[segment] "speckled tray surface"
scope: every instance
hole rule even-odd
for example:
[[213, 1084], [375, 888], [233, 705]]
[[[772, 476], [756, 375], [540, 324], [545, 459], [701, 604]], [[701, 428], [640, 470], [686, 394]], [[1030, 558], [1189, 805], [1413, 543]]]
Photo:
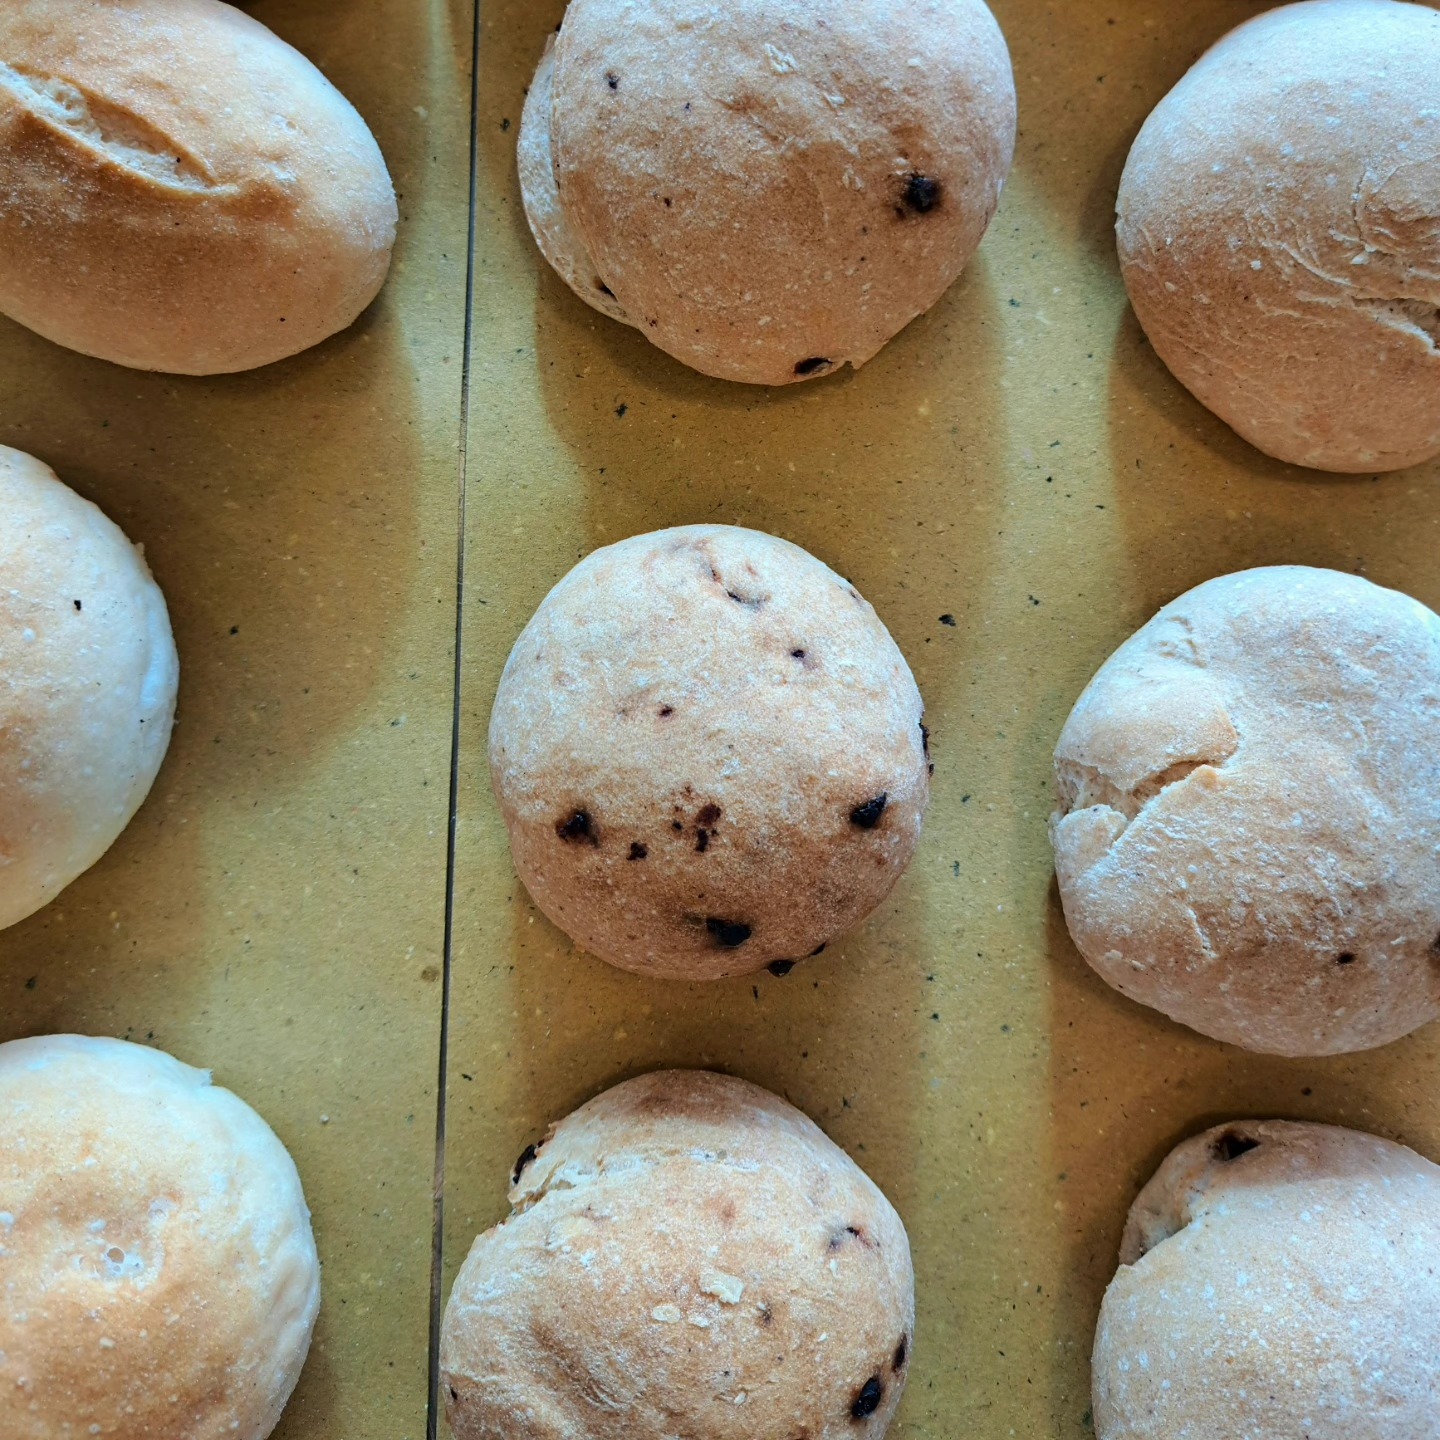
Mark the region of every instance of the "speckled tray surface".
[[324, 1270], [324, 1303], [314, 1348], [276, 1440], [421, 1440], [426, 1428], [437, 1086], [442, 1007], [468, 212], [473, 0], [258, 0], [245, 8], [316, 61], [372, 124], [397, 183], [402, 219], [395, 269], [383, 297], [351, 331], [296, 359], [244, 375], [201, 380], [137, 373], [68, 353], [0, 320], [0, 442], [36, 453], [140, 542], [166, 594], [182, 662], [178, 722], [169, 756], [147, 804], [103, 861], [28, 922], [0, 933], [0, 1038], [55, 1031], [112, 1034], [152, 1043], [213, 1071], [269, 1119], [297, 1160], [312, 1209]]
[[[716, 1066], [769, 1086], [810, 1112], [890, 1193], [911, 1229], [920, 1324], [897, 1440], [1086, 1436], [1092, 1326], [1131, 1196], [1175, 1140], [1215, 1120], [1253, 1114], [1314, 1118], [1376, 1130], [1440, 1158], [1436, 1028], [1370, 1055], [1299, 1063], [1248, 1056], [1188, 1033], [1107, 990], [1069, 945], [1054, 892], [1046, 834], [1052, 745], [1070, 705], [1101, 660], [1164, 602], [1204, 578], [1250, 565], [1293, 561], [1357, 571], [1440, 608], [1440, 466], [1383, 478], [1325, 479], [1266, 461], [1180, 391], [1147, 348], [1125, 305], [1111, 238], [1113, 196], [1129, 141], [1148, 111], [1211, 40], [1264, 6], [1249, 1], [993, 0], [1015, 57], [1022, 121], [1015, 170], [981, 255], [949, 296], [862, 371], [773, 394], [704, 379], [582, 306], [544, 269], [524, 227], [513, 166], [523, 92], [561, 0], [481, 0], [468, 371], [465, 306], [474, 13], [469, 0], [260, 0], [249, 9], [319, 61], [374, 125], [402, 191], [402, 249], [386, 295], [356, 330], [283, 366], [215, 382], [137, 375], [70, 355], [0, 323], [0, 440], [38, 453], [142, 541], [171, 604], [183, 661], [181, 725], [152, 799], [110, 855], [51, 908], [0, 936], [0, 1036], [73, 1028], [148, 1039], [214, 1071], [271, 1119], [302, 1167], [326, 1267], [321, 1331], [280, 1440], [418, 1440], [426, 1432], [437, 1121], [443, 1120], [443, 1285], [478, 1231], [503, 1217], [510, 1165], [550, 1122], [619, 1077], [662, 1065]], [[696, 987], [645, 982], [575, 953], [515, 883], [484, 760], [489, 704], [508, 649], [545, 591], [590, 548], [638, 531], [707, 519], [753, 525], [800, 543], [856, 581], [907, 652], [927, 702], [937, 770], [925, 835], [911, 872], [867, 926], [793, 973]], [[457, 518], [465, 501], [459, 695], [455, 689]], [[453, 820], [453, 888], [447, 956], [447, 842]]]
[[[514, 131], [534, 61], [564, 10], [560, 0], [482, 0], [477, 221], [458, 843], [446, 1170], [446, 1283], [476, 1232], [505, 1215], [506, 1167], [549, 1121], [620, 1076], [661, 1065], [716, 1065], [771, 1087], [811, 1113], [897, 1201], [915, 1246], [919, 1313], [915, 1361], [895, 1440], [1018, 1436], [1078, 1440], [1089, 1432], [1089, 1347], [1129, 1200], [1178, 1138], [1239, 1114], [1311, 1117], [1378, 1130], [1440, 1158], [1436, 1027], [1372, 1055], [1308, 1062], [1261, 1059], [1200, 1038], [1110, 992], [1070, 946], [1055, 894], [1047, 836], [1053, 744], [1071, 704], [1102, 659], [1165, 601], [1206, 577], [1260, 563], [1299, 562], [1356, 571], [1440, 605], [1440, 465], [1380, 479], [1328, 479], [1280, 466], [1246, 446], [1177, 387], [1144, 343], [1126, 305], [1113, 249], [1113, 201], [1124, 157], [1144, 116], [1212, 40], [1266, 6], [1229, 0], [1160, 5], [1139, 0], [991, 0], [1012, 48], [1021, 105], [1016, 167], [980, 256], [948, 297], [861, 371], [774, 393], [727, 385], [682, 370], [635, 333], [592, 314], [543, 268], [526, 233], [514, 175]], [[660, 526], [714, 519], [773, 531], [808, 548], [859, 585], [908, 655], [927, 703], [936, 768], [934, 797], [913, 869], [867, 926], [782, 980], [763, 975], [706, 988], [651, 984], [576, 954], [514, 882], [483, 762], [489, 703], [509, 646], [548, 587], [595, 545]]]

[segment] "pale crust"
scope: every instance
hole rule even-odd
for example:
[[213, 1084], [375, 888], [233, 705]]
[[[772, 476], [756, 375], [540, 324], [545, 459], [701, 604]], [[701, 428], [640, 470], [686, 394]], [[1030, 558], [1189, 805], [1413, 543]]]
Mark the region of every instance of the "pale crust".
[[0, 928], [16, 923], [49, 902], [108, 849], [144, 800], [166, 754], [174, 716], [179, 667], [164, 600], [139, 552], [97, 508], [62, 484], [49, 468], [24, 453], [0, 446], [0, 702]]
[[297, 353], [349, 325], [373, 299], [387, 275], [397, 216], [394, 192], [376, 142], [353, 108], [311, 63], [256, 21], [218, 0], [17, 0], [0, 8], [0, 311], [61, 345], [137, 368], [199, 375], [248, 369]]
[[811, 1121], [777, 1097], [743, 1081], [705, 1072], [661, 1072], [615, 1086], [554, 1127], [536, 1155], [523, 1156], [508, 1220], [478, 1238], [453, 1287], [442, 1330], [441, 1371], [449, 1421], [459, 1440], [669, 1440], [678, 1435], [715, 1440], [874, 1440], [885, 1432], [903, 1391], [914, 1342], [913, 1270], [904, 1225], [880, 1191]]
[[639, 536], [592, 553], [554, 588], [517, 641], [502, 676], [489, 727], [490, 768], [518, 872], [539, 907], [585, 949], [622, 968], [672, 978], [714, 979], [804, 958], [863, 919], [884, 899], [914, 854], [929, 789], [922, 701], [905, 660], [874, 611], [846, 581], [801, 549], [775, 537], [727, 526], [691, 526]]
[[1435, 75], [1440, 72], [1440, 16], [1432, 8], [1389, 0], [1312, 0], [1271, 11], [1239, 27], [1209, 51], [1156, 108], [1135, 142], [1119, 189], [1118, 244], [1124, 278], [1136, 313], [1157, 352], [1184, 385], [1250, 442], [1279, 459], [1335, 472], [1398, 470], [1440, 454], [1440, 107], [1435, 102]]
[[5, 1118], [5, 1143], [0, 1148], [0, 1433], [8, 1440], [101, 1436], [106, 1440], [264, 1440], [276, 1425], [305, 1359], [319, 1304], [319, 1267], [299, 1177], [283, 1146], [256, 1112], [200, 1072], [156, 1050], [109, 1039], [52, 1036], [0, 1044], [0, 1112]]
[[1013, 79], [1004, 38], [981, 0], [582, 0], [572, 0], [557, 43], [551, 140], [568, 223], [630, 318], [661, 348], [707, 374], [750, 383], [786, 384], [864, 362], [943, 294], [973, 255], [993, 214], [1013, 156], [1016, 117]]
[[554, 37], [549, 38], [525, 101], [517, 147], [517, 166], [526, 217], [535, 240], [552, 268], [583, 301], [604, 315], [626, 324], [634, 324], [595, 271], [595, 264], [567, 221], [554, 172], [551, 132], [554, 61]]
[[1057, 874], [1070, 932], [1082, 954], [1112, 986], [1204, 1033], [1257, 1051], [1316, 1056], [1367, 1048], [1398, 1038], [1440, 1014], [1440, 619], [1418, 602], [1354, 576], [1303, 567], [1274, 567], [1218, 578], [1176, 599], [1109, 658], [1078, 701], [1056, 746], [1059, 810], [1052, 822]]
[[1094, 1420], [1097, 1440], [1429, 1440], [1440, 1435], [1440, 1280], [1434, 1259], [1440, 1246], [1440, 1169], [1404, 1146], [1350, 1130], [1280, 1121], [1243, 1121], [1216, 1128], [1177, 1147], [1137, 1199], [1126, 1228], [1120, 1267], [1102, 1305], [1093, 1358]]

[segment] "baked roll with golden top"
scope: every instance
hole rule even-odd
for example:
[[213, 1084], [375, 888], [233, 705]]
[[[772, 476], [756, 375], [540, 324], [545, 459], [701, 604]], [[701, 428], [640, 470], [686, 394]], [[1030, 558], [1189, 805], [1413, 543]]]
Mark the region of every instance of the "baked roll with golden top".
[[397, 221], [396, 198], [378, 145], [355, 109], [309, 61], [250, 16], [218, 0], [8, 0], [0, 9], [0, 311], [63, 346], [134, 368], [197, 375], [247, 370], [296, 354], [350, 325], [378, 294], [388, 270]]
[[55, 1440], [61, 1436], [103, 1436], [107, 1440], [264, 1440], [275, 1427], [304, 1364], [319, 1305], [319, 1268], [301, 1183], [289, 1154], [264, 1121], [235, 1095], [211, 1083], [210, 1076], [153, 1049], [111, 1039], [55, 1035], [0, 1044], [0, 1113], [5, 1121], [0, 1151], [0, 1432], [9, 1440]]

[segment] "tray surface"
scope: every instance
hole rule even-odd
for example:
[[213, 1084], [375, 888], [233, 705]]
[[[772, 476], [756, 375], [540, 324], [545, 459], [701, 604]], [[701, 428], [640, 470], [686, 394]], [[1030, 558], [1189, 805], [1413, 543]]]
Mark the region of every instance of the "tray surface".
[[[962, 1435], [1077, 1440], [1090, 1432], [1088, 1350], [1132, 1195], [1176, 1140], [1218, 1120], [1251, 1114], [1323, 1119], [1378, 1131], [1440, 1157], [1437, 1028], [1366, 1056], [1299, 1063], [1253, 1057], [1190, 1033], [1110, 992], [1070, 946], [1055, 894], [1047, 835], [1053, 745], [1074, 698], [1111, 650], [1175, 594], [1217, 573], [1290, 561], [1351, 570], [1440, 606], [1440, 465], [1377, 479], [1326, 479], [1265, 459], [1189, 398], [1148, 349], [1126, 304], [1113, 248], [1113, 202], [1124, 157], [1145, 115], [1213, 39], [1266, 6], [1215, 0], [1172, 6], [993, 0], [1014, 59], [1021, 112], [1016, 165], [980, 255], [946, 298], [862, 370], [774, 393], [724, 384], [685, 371], [633, 332], [593, 314], [543, 267], [525, 229], [514, 172], [514, 131], [534, 63], [564, 8], [553, 0], [482, 0], [475, 304], [446, 1199], [446, 1284], [478, 1231], [504, 1217], [507, 1166], [554, 1119], [621, 1076], [663, 1065], [714, 1065], [771, 1087], [808, 1111], [868, 1169], [901, 1209], [915, 1249], [919, 1309], [914, 1366], [894, 1440], [949, 1440]], [[911, 870], [870, 924], [791, 974], [696, 987], [647, 983], [577, 954], [515, 883], [485, 768], [485, 730], [493, 691], [510, 645], [550, 585], [590, 548], [638, 531], [700, 520], [747, 524], [797, 541], [851, 579], [875, 606], [911, 662], [927, 705], [937, 774], [924, 836]]]
[[[1127, 310], [1112, 248], [1113, 197], [1129, 142], [1146, 114], [1207, 44], [1263, 6], [1248, 0], [1194, 0], [1184, 7], [993, 0], [1014, 55], [1022, 121], [1015, 168], [982, 253], [947, 297], [862, 371], [774, 393], [698, 377], [582, 305], [545, 269], [524, 227], [513, 161], [522, 97], [560, 0], [480, 0], [473, 210], [470, 166], [474, 6], [467, 0], [261, 0], [247, 8], [321, 64], [375, 128], [403, 198], [398, 263], [381, 302], [348, 334], [276, 368], [208, 382], [132, 373], [69, 354], [0, 321], [0, 441], [37, 453], [142, 543], [170, 602], [182, 659], [180, 726], [151, 800], [108, 856], [50, 908], [0, 936], [0, 1038], [58, 1030], [128, 1035], [208, 1067], [269, 1118], [301, 1166], [326, 1270], [318, 1340], [279, 1440], [420, 1440], [427, 1430], [437, 1123], [443, 1122], [443, 1285], [478, 1231], [503, 1218], [509, 1166], [551, 1121], [618, 1078], [660, 1065], [715, 1066], [769, 1086], [811, 1113], [887, 1190], [909, 1225], [918, 1273], [919, 1331], [895, 1440], [979, 1435], [1078, 1440], [1090, 1432], [1088, 1347], [1129, 1199], [1175, 1140], [1221, 1118], [1277, 1115], [1355, 1124], [1440, 1156], [1440, 1030], [1362, 1056], [1298, 1062], [1253, 1057], [1193, 1035], [1111, 993], [1074, 953], [1057, 907], [1046, 835], [1052, 745], [1070, 705], [1101, 660], [1165, 601], [1204, 578], [1251, 565], [1293, 561], [1359, 572], [1440, 608], [1440, 464], [1384, 478], [1325, 479], [1267, 461], [1191, 400], [1156, 361]], [[870, 923], [794, 973], [698, 987], [642, 981], [576, 953], [515, 882], [484, 759], [490, 701], [509, 646], [550, 585], [594, 546], [658, 526], [714, 520], [765, 528], [805, 546], [857, 583], [906, 651], [927, 702], [937, 769], [925, 834], [912, 869]], [[467, 233], [473, 236], [473, 300], [466, 316]], [[448, 1068], [436, 1089], [448, 997]]]

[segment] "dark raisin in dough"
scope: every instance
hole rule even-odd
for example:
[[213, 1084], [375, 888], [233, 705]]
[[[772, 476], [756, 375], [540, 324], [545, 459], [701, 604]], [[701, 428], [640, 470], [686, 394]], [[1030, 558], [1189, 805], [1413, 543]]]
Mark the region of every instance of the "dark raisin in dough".
[[871, 1376], [856, 1395], [851, 1407], [851, 1416], [857, 1420], [866, 1419], [877, 1411], [884, 1397], [884, 1386], [879, 1376]]
[[727, 921], [709, 917], [705, 923], [708, 931], [723, 948], [737, 948], [743, 945], [751, 938], [752, 930], [750, 926], [744, 923]]
[[864, 829], [873, 829], [879, 824], [888, 803], [888, 791], [854, 808], [849, 817], [853, 824]]

